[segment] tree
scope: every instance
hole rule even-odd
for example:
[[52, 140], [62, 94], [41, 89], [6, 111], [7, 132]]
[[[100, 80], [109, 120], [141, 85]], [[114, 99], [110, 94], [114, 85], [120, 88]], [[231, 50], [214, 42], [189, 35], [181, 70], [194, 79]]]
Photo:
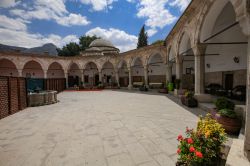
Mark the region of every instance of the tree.
[[164, 45], [165, 44], [164, 40], [158, 40], [154, 42], [150, 45]]
[[98, 37], [94, 35], [95, 36], [81, 36], [79, 39], [79, 46], [81, 51], [84, 51], [88, 48], [92, 41], [97, 40], [95, 39], [99, 39], [99, 37]]
[[145, 32], [145, 26], [144, 24], [140, 31], [138, 39], [137, 48], [143, 47], [148, 45], [148, 39], [147, 32]]
[[99, 39], [99, 37], [94, 36], [90, 37], [92, 36], [81, 36], [79, 39], [79, 44], [72, 42], [64, 46], [62, 49], [58, 48], [57, 51], [59, 56], [74, 56], [79, 55], [81, 51], [85, 51], [87, 47], [88, 48], [90, 44], [90, 43], [96, 39]]
[[61, 49], [59, 47], [57, 50], [59, 56], [74, 56], [79, 55], [80, 51], [80, 48], [78, 44], [74, 42], [72, 42], [68, 44]]

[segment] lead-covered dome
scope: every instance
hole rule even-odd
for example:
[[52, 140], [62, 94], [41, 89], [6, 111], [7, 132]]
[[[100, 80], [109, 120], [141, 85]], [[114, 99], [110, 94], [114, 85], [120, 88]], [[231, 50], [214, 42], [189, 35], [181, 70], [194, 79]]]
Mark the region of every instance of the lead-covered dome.
[[92, 42], [91, 43], [89, 46], [90, 47], [110, 47], [115, 48], [115, 46], [109, 41], [102, 39], [97, 39]]
[[114, 46], [110, 41], [103, 39], [97, 39], [93, 41], [92, 41], [90, 45], [89, 44], [89, 48], [85, 50], [86, 53], [95, 55], [108, 55], [113, 54], [115, 55], [119, 53], [119, 49]]

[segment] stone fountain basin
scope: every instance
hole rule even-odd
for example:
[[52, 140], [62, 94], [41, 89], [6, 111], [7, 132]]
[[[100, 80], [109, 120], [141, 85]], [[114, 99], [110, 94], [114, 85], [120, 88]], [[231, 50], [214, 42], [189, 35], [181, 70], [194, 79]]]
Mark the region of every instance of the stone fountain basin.
[[28, 96], [28, 105], [29, 107], [33, 107], [47, 105], [53, 104], [58, 102], [57, 99], [57, 91], [47, 90], [49, 91], [41, 91], [38, 93], [29, 93]]

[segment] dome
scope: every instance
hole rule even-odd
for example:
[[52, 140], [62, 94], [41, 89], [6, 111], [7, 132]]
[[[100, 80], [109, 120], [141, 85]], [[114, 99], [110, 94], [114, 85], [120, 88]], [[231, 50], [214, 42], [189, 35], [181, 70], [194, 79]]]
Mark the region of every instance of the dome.
[[89, 46], [90, 47], [108, 47], [115, 48], [115, 46], [109, 41], [102, 39], [97, 39], [92, 42], [91, 43]]

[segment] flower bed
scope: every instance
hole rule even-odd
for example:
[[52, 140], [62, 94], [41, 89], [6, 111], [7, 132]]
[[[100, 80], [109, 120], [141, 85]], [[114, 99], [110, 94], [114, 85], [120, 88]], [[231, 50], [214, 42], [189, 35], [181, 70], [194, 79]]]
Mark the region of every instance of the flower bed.
[[223, 143], [225, 143], [226, 139], [226, 135], [224, 130], [221, 126], [221, 125], [211, 118], [211, 115], [208, 115], [204, 118], [200, 118], [199, 122], [198, 122], [196, 130], [186, 128], [186, 135], [185, 139], [182, 135], [179, 135], [177, 139], [179, 142], [179, 144], [177, 152], [179, 156], [178, 161], [176, 165], [190, 166], [194, 165], [209, 166], [224, 165], [225, 161], [221, 159], [221, 148]]

